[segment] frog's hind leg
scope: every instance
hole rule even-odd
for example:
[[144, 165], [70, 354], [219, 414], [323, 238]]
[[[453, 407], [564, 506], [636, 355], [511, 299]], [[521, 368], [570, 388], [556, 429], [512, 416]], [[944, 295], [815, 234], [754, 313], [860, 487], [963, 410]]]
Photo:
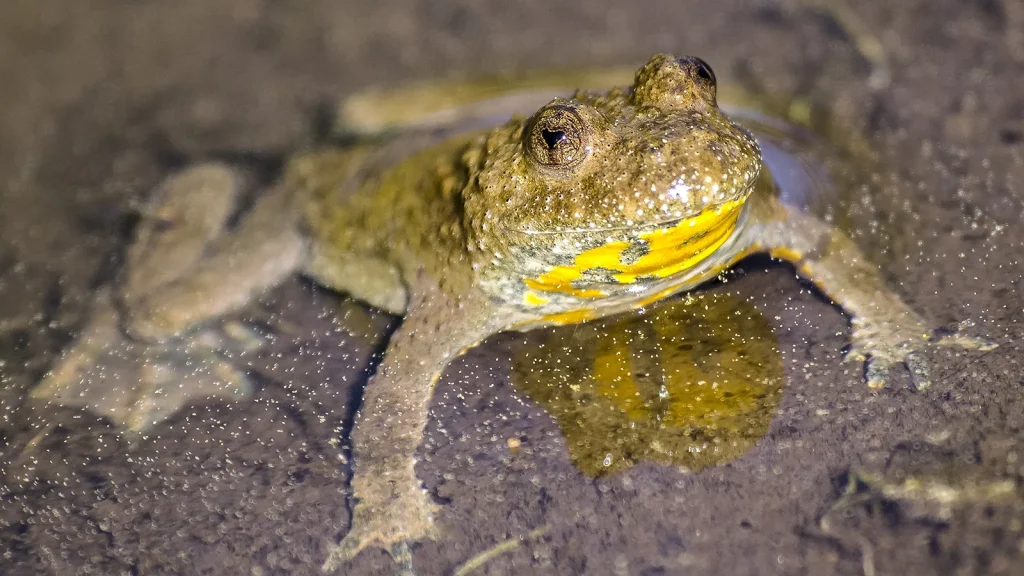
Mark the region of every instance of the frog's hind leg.
[[782, 5], [791, 11], [802, 8], [817, 11], [829, 18], [848, 36], [859, 54], [871, 67], [871, 74], [868, 80], [869, 87], [874, 90], [883, 90], [891, 84], [892, 76], [890, 58], [881, 39], [858, 14], [853, 5], [846, 0], [786, 0]]
[[568, 97], [577, 89], [606, 90], [616, 86], [631, 85], [635, 72], [635, 66], [615, 68], [601, 68], [566, 70], [560, 69], [468, 79], [414, 83], [387, 89], [373, 87], [348, 96], [340, 102], [333, 119], [335, 135], [373, 135], [395, 131], [436, 131], [441, 138], [454, 132], [484, 129], [503, 123], [514, 115], [529, 115], [555, 97]]
[[[299, 267], [305, 255], [305, 243], [299, 230], [297, 209], [290, 189], [279, 185], [266, 191], [234, 228], [221, 232], [204, 243], [201, 255], [197, 258], [191, 241], [186, 237], [174, 242], [151, 241], [154, 248], [149, 254], [142, 246], [128, 269], [142, 268], [147, 265], [160, 269], [168, 261], [183, 271], [167, 275], [166, 281], [157, 283], [147, 280], [150, 272], [129, 274], [123, 297], [127, 312], [125, 320], [129, 333], [144, 340], [159, 341], [178, 336], [197, 325], [243, 307], [254, 297], [274, 287]], [[195, 235], [201, 235], [203, 228], [197, 225]], [[234, 187], [240, 187], [236, 174]], [[171, 255], [178, 259], [164, 258]]]
[[202, 260], [210, 246], [225, 230], [239, 200], [244, 184], [242, 174], [224, 165], [211, 163], [192, 167], [167, 178], [140, 209], [140, 217], [133, 241], [126, 253], [126, 261], [119, 290], [121, 298], [130, 308], [133, 302], [175, 281], [187, 276]]
[[[252, 293], [275, 283], [294, 267], [302, 244], [283, 210], [286, 199], [272, 195], [260, 200], [235, 229], [229, 227], [246, 180], [240, 173], [218, 163], [193, 167], [167, 179], [141, 211], [141, 218], [119, 282], [97, 291], [86, 326], [30, 395], [35, 398], [63, 405], [83, 407], [104, 416], [127, 431], [141, 431], [170, 415], [191, 399], [209, 396], [241, 398], [251, 391], [249, 379], [227, 359], [254, 346], [255, 339], [227, 321], [209, 321], [244, 304]], [[282, 221], [271, 232], [259, 234], [273, 209]], [[254, 260], [270, 253], [269, 243], [282, 251], [267, 261]], [[148, 342], [126, 335], [125, 327], [151, 338]], [[213, 281], [216, 270], [221, 283]]]

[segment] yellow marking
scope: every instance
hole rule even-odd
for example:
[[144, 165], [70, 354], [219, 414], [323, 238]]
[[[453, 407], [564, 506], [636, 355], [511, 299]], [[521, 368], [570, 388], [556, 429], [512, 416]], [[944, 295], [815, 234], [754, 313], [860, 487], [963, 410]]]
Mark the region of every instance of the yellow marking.
[[625, 241], [615, 241], [583, 252], [577, 255], [572, 265], [555, 267], [538, 277], [525, 280], [526, 285], [534, 290], [546, 292], [558, 292], [586, 299], [600, 298], [606, 295], [602, 290], [576, 288], [571, 282], [580, 279], [585, 271], [597, 269], [612, 270], [619, 273], [612, 275], [616, 281], [625, 284], [633, 283], [640, 277], [667, 277], [689, 269], [705, 259], [722, 245], [734, 231], [743, 200], [726, 203], [714, 210], [709, 210], [681, 222], [670, 228], [656, 230], [640, 235], [640, 239], [646, 240], [649, 251], [630, 265], [621, 262], [622, 254], [631, 244]]
[[[731, 256], [729, 260], [725, 261], [714, 267], [704, 272], [701, 276], [690, 279], [693, 286], [699, 285], [708, 280], [717, 276], [731, 267], [737, 262], [748, 256], [761, 250], [760, 246], [754, 245], [737, 252]], [[634, 308], [641, 308], [657, 302], [674, 294], [680, 290], [679, 286], [670, 286], [645, 297], [634, 304]]]
[[[540, 275], [535, 279], [526, 279], [525, 283], [530, 289], [548, 292], [558, 292], [586, 299], [600, 298], [606, 295], [603, 291], [595, 289], [577, 289], [571, 283], [582, 275], [582, 271], [574, 266], [562, 266], [554, 268], [550, 271]], [[586, 254], [600, 250], [620, 245], [623, 246], [615, 251], [616, 257], [627, 244], [623, 242], [616, 242], [587, 251], [577, 257], [577, 261]]]
[[827, 293], [827, 291], [815, 274], [814, 269], [813, 262], [807, 260], [804, 254], [797, 250], [786, 247], [777, 247], [771, 249], [769, 253], [771, 257], [783, 260], [793, 264], [799, 275], [809, 281], [823, 291]]
[[539, 295], [536, 293], [531, 291], [527, 291], [524, 296], [524, 303], [530, 306], [540, 306], [548, 303], [549, 299]]
[[770, 257], [783, 260], [796, 264], [798, 264], [804, 257], [804, 255], [798, 251], [787, 247], [776, 247], [769, 250]]
[[648, 242], [649, 252], [613, 277], [623, 283], [631, 283], [641, 276], [667, 277], [689, 269], [706, 258], [724, 243], [734, 231], [742, 201], [736, 201], [724, 205], [715, 211], [708, 211], [668, 229], [656, 230], [640, 236]]
[[806, 259], [805, 255], [797, 250], [785, 247], [778, 247], [770, 250], [769, 253], [771, 257], [780, 259], [789, 262], [793, 264], [799, 276], [810, 282], [819, 289], [831, 298], [832, 293], [823, 281], [823, 279], [816, 274], [814, 262]]
[[588, 309], [579, 309], [566, 312], [552, 314], [544, 316], [542, 320], [549, 323], [557, 325], [565, 325], [574, 324], [586, 321], [596, 317], [595, 311]]
[[821, 281], [821, 279], [816, 277], [815, 269], [812, 263], [808, 261], [804, 261], [796, 267], [798, 274], [809, 280], [824, 292], [825, 288]]

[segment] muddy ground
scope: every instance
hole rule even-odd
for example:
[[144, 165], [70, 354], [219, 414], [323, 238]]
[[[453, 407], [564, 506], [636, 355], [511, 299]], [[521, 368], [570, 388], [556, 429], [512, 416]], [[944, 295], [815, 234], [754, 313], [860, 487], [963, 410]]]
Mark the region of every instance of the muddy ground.
[[[758, 2], [351, 1], [187, 0], [168, 2], [8, 0], [0, 10], [0, 550], [2, 574], [312, 574], [348, 525], [345, 437], [374, 346], [393, 320], [295, 279], [240, 314], [268, 326], [275, 335], [267, 350], [246, 360], [260, 388], [252, 401], [195, 403], [130, 448], [111, 426], [83, 411], [27, 406], [25, 394], [76, 332], [95, 288], [112, 279], [139, 202], [168, 171], [218, 151], [236, 150], [259, 163], [304, 140], [322, 104], [369, 85], [539, 67], [641, 63], [655, 51], [701, 54], [720, 72], [774, 93], [801, 92], [825, 103], [870, 139], [910, 185], [900, 193], [908, 224], [909, 256], [886, 270], [895, 290], [938, 327], [991, 337], [1002, 345], [989, 353], [934, 352], [934, 386], [917, 393], [899, 370], [885, 390], [867, 390], [858, 369], [840, 363], [849, 334], [845, 317], [782, 265], [756, 259], [715, 289], [750, 301], [773, 327], [788, 383], [762, 440], [738, 459], [694, 473], [650, 463], [594, 480], [578, 472], [554, 418], [515, 389], [509, 350], [536, 342], [517, 335], [497, 336], [459, 360], [439, 383], [417, 473], [440, 504], [441, 539], [412, 547], [418, 575], [449, 574], [475, 555], [509, 539], [520, 543], [472, 572], [479, 574], [973, 574], [1024, 574], [1024, 405], [1020, 269], [1024, 243], [1024, 9], [1016, 0], [856, 2], [856, 14], [881, 42], [891, 69], [891, 85], [871, 87], [872, 66], [855, 47], [856, 35], [825, 13], [792, 3]], [[387, 555], [373, 550], [349, 565], [351, 574], [393, 573]], [[910, 491], [907, 477], [925, 487]]]

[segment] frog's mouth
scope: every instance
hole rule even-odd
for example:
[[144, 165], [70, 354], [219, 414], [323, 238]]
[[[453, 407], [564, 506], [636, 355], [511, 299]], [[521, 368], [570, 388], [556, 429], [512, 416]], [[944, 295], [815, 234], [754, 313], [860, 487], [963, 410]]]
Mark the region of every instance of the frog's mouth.
[[[553, 267], [538, 276], [523, 280], [532, 293], [527, 294], [527, 301], [541, 302], [545, 299], [537, 293], [559, 293], [583, 299], [595, 299], [609, 296], [608, 292], [602, 284], [626, 285], [668, 277], [689, 271], [711, 255], [727, 241], [736, 229], [745, 198], [724, 203], [692, 217], [668, 221], [657, 225], [631, 239], [610, 241], [577, 254], [572, 263]], [[603, 230], [584, 230], [597, 233]]]

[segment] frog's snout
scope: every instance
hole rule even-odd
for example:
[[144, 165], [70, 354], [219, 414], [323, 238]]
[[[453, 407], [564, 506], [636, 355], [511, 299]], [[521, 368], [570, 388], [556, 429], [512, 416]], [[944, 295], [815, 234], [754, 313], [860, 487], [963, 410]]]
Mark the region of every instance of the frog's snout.
[[688, 56], [678, 58], [665, 54], [660, 54], [655, 56], [642, 68], [637, 72], [635, 79], [633, 97], [637, 106], [650, 106], [666, 110], [691, 111], [705, 112], [717, 108], [717, 79], [710, 65], [700, 58]]

